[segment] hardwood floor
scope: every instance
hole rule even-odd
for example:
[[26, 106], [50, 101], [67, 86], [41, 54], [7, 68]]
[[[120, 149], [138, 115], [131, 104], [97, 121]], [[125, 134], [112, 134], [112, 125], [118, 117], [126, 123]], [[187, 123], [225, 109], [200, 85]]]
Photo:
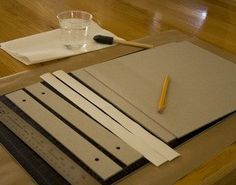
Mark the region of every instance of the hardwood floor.
[[[214, 1], [210, 0], [147, 0], [131, 0], [127, 1], [123, 0], [112, 0], [108, 1], [102, 0], [88, 0], [84, 1], [66, 0], [39, 0], [35, 1], [27, 0], [2, 0], [0, 3], [0, 16], [1, 27], [0, 34], [0, 42], [4, 42], [10, 40], [29, 35], [50, 30], [58, 27], [56, 15], [59, 12], [70, 9], [80, 9], [88, 11], [92, 13], [96, 22], [101, 26], [128, 40], [131, 40], [155, 33], [172, 29], [176, 29], [193, 36], [195, 36], [201, 39], [233, 53], [236, 53], [236, 5], [235, 1], [218, 0]], [[0, 51], [0, 77], [5, 76], [31, 68], [24, 66], [7, 55], [2, 51]]]

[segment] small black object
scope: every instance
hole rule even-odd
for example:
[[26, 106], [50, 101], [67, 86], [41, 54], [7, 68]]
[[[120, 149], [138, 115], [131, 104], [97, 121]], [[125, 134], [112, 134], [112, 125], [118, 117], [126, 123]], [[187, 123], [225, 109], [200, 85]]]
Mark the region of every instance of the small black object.
[[113, 44], [113, 37], [106, 36], [100, 35], [95, 35], [93, 38], [96, 42], [104, 44], [109, 44], [109, 45]]

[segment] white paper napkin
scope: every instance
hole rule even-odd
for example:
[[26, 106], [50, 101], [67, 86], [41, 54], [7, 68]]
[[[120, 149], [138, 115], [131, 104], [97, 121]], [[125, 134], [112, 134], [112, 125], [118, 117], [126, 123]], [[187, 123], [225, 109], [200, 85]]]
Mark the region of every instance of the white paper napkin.
[[0, 47], [9, 54], [18, 60], [27, 65], [39, 63], [52, 60], [66, 57], [80, 54], [104, 48], [111, 46], [103, 44], [96, 43], [93, 39], [94, 35], [100, 34], [101, 35], [105, 35], [109, 36], [116, 37], [114, 34], [102, 28], [93, 21], [92, 21], [88, 38], [88, 42], [87, 47], [76, 50], [70, 50], [64, 46], [60, 39], [60, 29], [56, 29], [51, 31], [41, 33], [25, 37], [2, 43]]

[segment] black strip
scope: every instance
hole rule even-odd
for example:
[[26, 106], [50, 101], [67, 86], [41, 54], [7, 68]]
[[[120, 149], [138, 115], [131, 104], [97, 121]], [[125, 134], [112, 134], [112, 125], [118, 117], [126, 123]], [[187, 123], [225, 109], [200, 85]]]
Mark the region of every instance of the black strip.
[[145, 165], [149, 163], [149, 162], [146, 158], [142, 157], [144, 158], [141, 158], [125, 168], [120, 172], [109, 178], [102, 184], [107, 185], [109, 185], [119, 180], [120, 180], [129, 174], [130, 174], [139, 168], [144, 166]]
[[43, 102], [31, 93], [26, 89], [23, 89], [23, 90], [39, 103], [43, 105], [43, 106], [57, 117], [68, 126], [76, 132], [86, 140], [88, 141], [102, 152], [115, 162], [120, 166], [123, 168], [125, 168], [127, 165], [117, 158], [103, 147], [100, 145], [94, 140], [87, 135], [76, 127], [63, 117], [55, 111], [50, 107]]
[[[90, 115], [86, 112], [83, 110], [73, 102], [63, 95], [58, 91], [51, 86], [51, 85], [44, 81], [40, 83], [43, 84], [45, 86], [60, 97], [69, 103], [77, 109], [82, 112], [97, 123], [110, 132], [110, 130], [109, 130], [101, 124]], [[112, 132], [111, 133], [114, 135]]]
[[[58, 91], [51, 86], [51, 85], [44, 81], [40, 83], [42, 84], [56, 94], [64, 100], [69, 103], [80, 111], [82, 112], [90, 118], [99, 124], [100, 124], [98, 121], [93, 118], [93, 117], [83, 110], [73, 102], [63, 95]], [[107, 128], [102, 125], [100, 126], [102, 126], [110, 132]]]
[[2, 102], [4, 103], [17, 114], [34, 128], [37, 130], [49, 140], [55, 145], [69, 157], [74, 161], [81, 167], [98, 181], [98, 182], [102, 183], [105, 181], [89, 167], [82, 161], [79, 159], [72, 153], [59, 142], [45, 130], [37, 123], [23, 111], [18, 107], [10, 100], [6, 97], [4, 96], [2, 97], [3, 101]]
[[33, 178], [38, 184], [43, 185], [68, 185], [70, 184], [47, 163], [36, 153], [21, 140], [0, 121], [0, 141], [3, 145], [14, 157], [21, 165]]
[[174, 148], [175, 147], [185, 142], [202, 132], [215, 125], [220, 123], [223, 120], [233, 114], [236, 113], [236, 111], [234, 111], [232, 112], [227, 114], [209, 123], [204, 126], [203, 126], [196, 130], [191, 132], [188, 134], [170, 143], [170, 146]]

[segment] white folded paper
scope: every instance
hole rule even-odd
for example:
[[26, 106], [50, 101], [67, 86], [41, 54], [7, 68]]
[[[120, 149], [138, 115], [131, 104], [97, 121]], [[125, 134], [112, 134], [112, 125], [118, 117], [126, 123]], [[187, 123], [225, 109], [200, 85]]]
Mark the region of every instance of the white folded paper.
[[25, 37], [2, 43], [1, 44], [1, 49], [2, 49], [18, 60], [27, 65], [48, 61], [52, 60], [66, 57], [80, 54], [104, 48], [111, 46], [103, 44], [96, 43], [93, 39], [94, 35], [105, 35], [109, 36], [116, 37], [114, 34], [102, 28], [93, 21], [92, 21], [89, 34], [88, 35], [88, 42], [86, 47], [76, 50], [70, 50], [64, 46], [60, 39], [60, 29], [56, 29], [51, 31], [41, 33]]

